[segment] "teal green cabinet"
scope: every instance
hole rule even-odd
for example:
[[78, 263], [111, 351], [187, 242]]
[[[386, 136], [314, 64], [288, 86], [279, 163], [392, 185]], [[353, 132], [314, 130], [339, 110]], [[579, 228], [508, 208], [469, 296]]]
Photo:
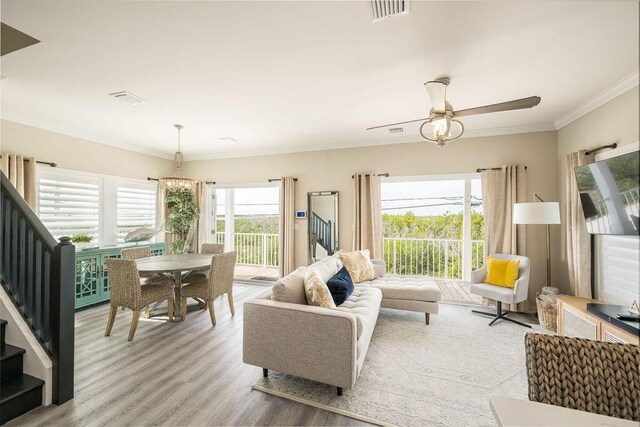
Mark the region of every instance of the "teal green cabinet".
[[145, 244], [124, 244], [116, 246], [98, 248], [81, 250], [76, 252], [76, 291], [75, 308], [78, 308], [109, 300], [109, 292], [108, 273], [106, 267], [106, 259], [113, 258], [120, 258], [120, 249], [136, 246], [150, 246], [151, 250], [152, 256], [163, 255], [167, 252], [167, 243], [147, 243]]

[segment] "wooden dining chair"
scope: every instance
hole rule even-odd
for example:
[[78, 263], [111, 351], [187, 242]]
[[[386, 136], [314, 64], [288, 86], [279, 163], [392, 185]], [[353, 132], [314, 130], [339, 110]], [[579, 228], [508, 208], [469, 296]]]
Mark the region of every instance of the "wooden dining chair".
[[203, 276], [194, 276], [193, 280], [184, 285], [181, 292], [181, 316], [183, 320], [186, 319], [187, 310], [186, 299], [189, 297], [196, 298], [200, 298], [205, 301], [210, 314], [212, 326], [216, 326], [216, 320], [214, 308], [214, 300], [223, 294], [227, 294], [231, 315], [235, 314], [232, 291], [233, 291], [233, 279], [237, 253], [235, 251], [219, 254], [213, 256], [210, 270], [208, 278]]
[[109, 273], [108, 280], [110, 291], [110, 311], [105, 336], [110, 336], [115, 319], [119, 307], [130, 308], [133, 312], [128, 341], [132, 340], [135, 334], [141, 310], [153, 303], [167, 300], [169, 321], [173, 321], [174, 298], [174, 283], [170, 278], [159, 275], [142, 286], [135, 260], [108, 258], [106, 262]]
[[201, 254], [210, 254], [215, 255], [220, 254], [224, 252], [224, 244], [222, 243], [203, 243], [201, 246]]

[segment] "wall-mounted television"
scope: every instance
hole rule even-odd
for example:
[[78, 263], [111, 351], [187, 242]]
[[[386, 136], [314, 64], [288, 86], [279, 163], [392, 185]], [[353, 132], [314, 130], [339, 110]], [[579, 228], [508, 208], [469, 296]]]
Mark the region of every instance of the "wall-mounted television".
[[640, 168], [640, 161], [639, 150], [629, 153], [578, 167], [574, 170], [586, 223], [587, 231], [592, 234], [635, 235], [640, 235], [640, 198], [639, 194]]

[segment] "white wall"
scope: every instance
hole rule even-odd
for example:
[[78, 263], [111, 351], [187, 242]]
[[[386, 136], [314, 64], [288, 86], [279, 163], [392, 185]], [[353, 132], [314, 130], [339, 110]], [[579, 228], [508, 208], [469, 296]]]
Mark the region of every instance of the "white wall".
[[[639, 104], [639, 88], [636, 87], [564, 127], [558, 131], [558, 192], [561, 201], [560, 252], [561, 256], [559, 262], [560, 269], [557, 276], [561, 291], [567, 293], [573, 293], [569, 285], [566, 255], [566, 229], [565, 225], [566, 181], [566, 154], [580, 150], [587, 149], [616, 142], [620, 146], [636, 142], [640, 139], [639, 120], [640, 115]], [[600, 247], [598, 236], [595, 243]]]
[[[185, 164], [186, 173], [191, 177], [216, 181], [219, 185], [245, 183], [264, 183], [267, 179], [285, 176], [297, 176], [295, 206], [296, 210], [307, 210], [307, 192], [339, 190], [339, 247], [345, 249], [352, 248], [352, 208], [353, 196], [351, 175], [356, 172], [387, 172], [394, 176], [410, 176], [469, 173], [475, 172], [476, 168], [515, 164], [527, 165], [528, 193], [537, 192], [548, 201], [558, 200], [557, 132], [534, 133], [478, 138], [462, 139], [448, 144], [441, 149], [427, 142], [323, 151], [213, 160], [191, 161]], [[532, 258], [532, 289], [539, 288], [545, 282], [545, 235], [543, 226], [528, 226], [527, 254]], [[307, 220], [296, 220], [296, 265], [304, 265], [307, 261]], [[558, 247], [558, 230], [554, 230], [552, 237], [553, 250]], [[554, 253], [552, 258], [557, 259], [559, 254]]]
[[85, 140], [5, 120], [0, 120], [0, 151], [28, 156], [34, 156], [38, 160], [57, 163], [60, 168], [140, 179], [144, 179], [148, 176], [155, 177], [170, 175], [173, 169], [173, 161], [157, 157]]

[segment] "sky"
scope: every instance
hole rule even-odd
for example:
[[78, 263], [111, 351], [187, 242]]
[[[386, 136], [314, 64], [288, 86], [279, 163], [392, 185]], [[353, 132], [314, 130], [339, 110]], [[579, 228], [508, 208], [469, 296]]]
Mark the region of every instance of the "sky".
[[[456, 180], [423, 181], [401, 182], [383, 182], [381, 187], [383, 213], [396, 214], [403, 214], [410, 211], [417, 215], [434, 216], [450, 213], [461, 213], [463, 209], [464, 180]], [[235, 215], [240, 216], [271, 215], [277, 215], [279, 210], [279, 187], [261, 187], [257, 188], [234, 188]], [[473, 179], [472, 184], [472, 201], [474, 210], [481, 211], [481, 187], [479, 179]], [[216, 189], [217, 207], [218, 216], [224, 216], [227, 191], [223, 189]]]
[[[412, 212], [419, 216], [436, 216], [448, 213], [462, 213], [464, 197], [464, 179], [456, 180], [421, 181], [405, 182], [383, 182], [381, 190], [383, 214], [403, 214], [407, 212]], [[481, 187], [479, 179], [474, 179], [471, 186], [472, 206], [474, 210], [481, 211]]]

